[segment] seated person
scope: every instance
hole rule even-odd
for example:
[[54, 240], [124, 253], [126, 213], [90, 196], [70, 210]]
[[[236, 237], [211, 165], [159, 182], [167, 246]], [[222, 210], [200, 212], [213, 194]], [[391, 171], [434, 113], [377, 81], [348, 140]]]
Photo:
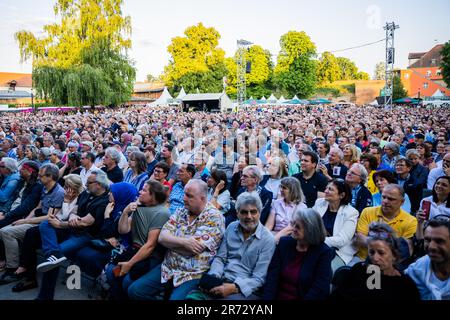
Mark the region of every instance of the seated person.
[[[426, 255], [412, 264], [407, 268], [406, 272], [412, 279], [415, 283], [419, 291], [422, 300], [450, 300], [450, 220], [445, 216], [429, 220], [425, 226], [424, 235]], [[423, 220], [423, 216], [419, 220]]]
[[431, 219], [437, 216], [445, 215], [450, 217], [450, 176], [440, 176], [436, 181], [433, 187], [432, 191], [432, 195], [421, 200], [421, 209], [423, 201], [428, 201], [431, 203], [429, 215], [428, 219]]
[[39, 203], [43, 187], [38, 178], [39, 164], [34, 161], [25, 161], [22, 165], [19, 171], [21, 177], [24, 183], [16, 198], [12, 204], [10, 210], [5, 212], [0, 212], [0, 229], [10, 224], [15, 221], [23, 218], [29, 214]]
[[19, 191], [20, 191], [21, 177], [18, 171], [17, 161], [14, 159], [6, 157], [2, 157], [0, 161], [0, 212], [5, 213], [9, 211]]
[[[394, 184], [388, 184], [383, 189], [381, 206], [368, 208], [364, 209], [358, 221], [355, 239], [355, 246], [359, 249], [358, 253], [358, 257], [363, 260], [367, 258], [367, 237], [370, 223], [377, 221], [381, 221], [386, 223], [394, 229], [397, 237], [402, 237], [408, 241], [408, 245], [412, 247], [412, 238], [416, 232], [417, 228], [417, 219], [401, 209], [401, 205], [403, 204], [405, 192], [401, 186]], [[411, 249], [401, 253], [403, 258], [409, 257]]]
[[351, 191], [349, 186], [341, 179], [333, 179], [328, 185], [325, 191], [325, 198], [317, 199], [313, 209], [317, 211], [322, 218], [327, 232], [325, 243], [336, 250], [336, 255], [332, 262], [332, 268], [333, 272], [342, 266], [348, 265], [353, 258], [356, 251], [352, 244], [352, 240], [355, 233], [359, 214], [357, 210], [350, 205], [351, 197]]
[[[237, 198], [236, 206], [238, 221], [232, 222], [227, 228], [222, 242], [218, 252], [213, 261], [207, 275], [219, 279], [223, 283], [214, 287], [203, 288], [200, 281], [200, 286], [205, 292], [193, 291], [186, 299], [212, 299], [216, 298], [230, 300], [254, 300], [259, 298], [255, 293], [264, 283], [268, 266], [272, 257], [275, 247], [274, 239], [272, 235], [260, 222], [259, 216], [262, 208], [262, 204], [258, 195], [254, 193], [243, 193]], [[201, 279], [208, 279], [208, 276]]]
[[[378, 192], [372, 195], [373, 201], [372, 207], [381, 206], [382, 200], [382, 192], [384, 187], [389, 184], [397, 184], [398, 180], [391, 171], [387, 170], [381, 170], [376, 172], [373, 176], [374, 181], [378, 190]], [[405, 198], [403, 203], [401, 207], [406, 213], [411, 213], [411, 204], [408, 196], [405, 192]]]
[[[37, 257], [36, 250], [41, 248], [41, 238], [38, 225], [26, 230], [22, 245], [22, 250], [20, 254], [19, 266], [14, 273], [10, 275], [10, 282], [22, 279], [24, 280], [15, 285], [12, 289], [15, 292], [19, 292], [37, 287], [36, 272]], [[49, 222], [56, 228], [68, 227], [68, 218], [72, 213], [76, 213], [77, 209], [77, 202], [78, 196], [83, 190], [83, 185], [81, 177], [75, 174], [70, 174], [64, 177], [65, 182], [64, 187], [64, 198], [61, 210], [56, 214], [49, 214]]]
[[281, 198], [274, 201], [269, 216], [265, 225], [268, 230], [273, 231], [275, 238], [275, 242], [278, 243], [281, 237], [290, 235], [292, 229], [290, 225], [294, 213], [299, 209], [306, 209], [305, 198], [302, 191], [300, 182], [296, 178], [290, 177], [286, 177], [281, 180], [280, 186]]
[[217, 254], [225, 229], [224, 216], [213, 206], [207, 202], [207, 184], [199, 179], [193, 179], [186, 184], [184, 196], [184, 207], [177, 210], [163, 227], [159, 236], [159, 243], [168, 249], [162, 264], [157, 266], [134, 282], [128, 289], [129, 298], [136, 300], [153, 300], [158, 298], [162, 293], [166, 293], [169, 300], [184, 300], [187, 294], [198, 286], [202, 274], [209, 269], [212, 258]]
[[208, 200], [224, 215], [230, 208], [230, 204], [231, 200], [230, 193], [227, 188], [228, 183], [227, 182], [227, 177], [225, 172], [221, 170], [217, 169], [216, 170], [212, 170], [206, 181], [208, 186]]
[[123, 210], [132, 202], [136, 200], [138, 193], [136, 186], [128, 182], [121, 182], [110, 185], [109, 203], [104, 212], [104, 220], [99, 233], [100, 239], [92, 241], [89, 246], [83, 248], [77, 253], [75, 262], [80, 267], [82, 271], [95, 278], [99, 276], [111, 257], [111, 250], [121, 245], [128, 246], [127, 239], [119, 243], [118, 223]]
[[38, 272], [44, 272], [38, 298], [40, 300], [52, 300], [59, 271], [58, 267], [68, 258], [75, 260], [76, 255], [79, 250], [89, 245], [91, 240], [101, 238], [100, 232], [104, 219], [104, 213], [109, 201], [109, 191], [111, 183], [105, 172], [98, 170], [92, 172], [87, 181], [87, 186], [88, 190], [79, 195], [77, 203], [78, 206], [77, 213], [69, 215], [68, 229], [59, 229], [54, 227], [50, 221], [43, 223], [39, 226], [42, 242], [42, 250], [47, 259], [36, 267]]
[[138, 201], [130, 203], [123, 211], [120, 217], [118, 228], [119, 233], [125, 235], [131, 233], [131, 243], [128, 248], [106, 267], [106, 275], [108, 282], [111, 286], [110, 291], [113, 299], [128, 299], [127, 292], [131, 284], [141, 276], [160, 264], [164, 257], [165, 250], [158, 243], [158, 238], [162, 227], [168, 220], [170, 216], [169, 210], [165, 205], [167, 195], [163, 185], [157, 181], [153, 180], [148, 180], [140, 192]]
[[282, 237], [276, 248], [269, 266], [263, 293], [263, 300], [325, 300], [329, 295], [332, 275], [331, 262], [334, 257], [334, 251], [325, 244], [326, 232], [323, 222], [319, 214], [314, 209], [299, 209], [295, 213], [291, 222], [292, 231], [291, 236]]
[[347, 274], [343, 277], [342, 282], [332, 294], [332, 298], [340, 300], [420, 300], [419, 292], [415, 284], [409, 276], [404, 274], [396, 268], [396, 263], [400, 257], [399, 246], [399, 239], [396, 237], [395, 232], [390, 226], [382, 222], [372, 222], [369, 227], [369, 231], [367, 240], [369, 253], [367, 261], [355, 264]]
[[350, 187], [352, 192], [352, 198], [351, 205], [361, 213], [365, 209], [363, 208], [371, 207], [373, 202], [372, 199], [372, 195], [365, 185], [368, 175], [367, 171], [363, 165], [358, 163], [354, 163], [350, 168], [347, 173], [345, 180]]

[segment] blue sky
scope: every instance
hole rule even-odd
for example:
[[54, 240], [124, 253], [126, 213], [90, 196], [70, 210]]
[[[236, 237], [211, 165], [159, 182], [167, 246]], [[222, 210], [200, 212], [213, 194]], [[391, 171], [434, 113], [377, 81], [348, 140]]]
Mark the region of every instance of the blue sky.
[[[450, 0], [408, 1], [365, 0], [359, 1], [343, 0], [339, 1], [323, 0], [308, 1], [300, 0], [173, 0], [125, 0], [123, 9], [124, 13], [131, 16], [133, 31], [132, 39], [133, 47], [129, 53], [137, 69], [137, 80], [142, 81], [148, 73], [156, 75], [162, 72], [169, 59], [167, 49], [172, 37], [181, 36], [186, 27], [202, 22], [206, 26], [215, 28], [221, 35], [219, 46], [226, 51], [226, 56], [233, 56], [237, 39], [246, 39], [267, 49], [273, 54], [278, 54], [280, 36], [290, 30], [305, 31], [316, 45], [319, 52], [342, 49], [380, 40], [386, 36], [383, 27], [386, 22], [394, 21], [401, 26], [395, 33], [396, 67], [405, 68], [408, 62], [407, 57], [409, 52], [429, 51], [436, 43], [443, 43], [450, 40], [450, 20], [448, 16], [450, 9]], [[20, 64], [18, 46], [14, 39], [14, 32], [23, 29], [38, 33], [42, 30], [43, 25], [55, 21], [53, 10], [54, 0], [0, 0], [0, 71], [15, 72], [31, 72], [31, 63]], [[384, 60], [385, 44], [382, 42], [371, 46], [337, 53], [334, 55], [351, 58], [360, 69], [372, 75], [377, 62]]]

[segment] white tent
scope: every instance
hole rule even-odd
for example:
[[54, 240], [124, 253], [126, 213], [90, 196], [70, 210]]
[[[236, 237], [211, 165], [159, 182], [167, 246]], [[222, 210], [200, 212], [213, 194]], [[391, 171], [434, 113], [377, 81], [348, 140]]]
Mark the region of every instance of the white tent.
[[297, 96], [296, 94], [292, 99], [293, 100], [300, 100]]
[[377, 100], [376, 99], [370, 103], [369, 104], [369, 105], [374, 106], [378, 106], [379, 105]]
[[267, 101], [267, 100], [264, 95], [260, 100], [263, 101]]
[[183, 87], [182, 86], [181, 90], [175, 99], [176, 100], [181, 101], [186, 95], [186, 93]]
[[277, 101], [277, 99], [272, 93], [271, 96], [266, 100], [270, 103], [276, 103]]
[[286, 101], [288, 101], [284, 98], [283, 94], [278, 100], [277, 103], [281, 104], [282, 103]]
[[443, 97], [445, 96], [438, 88], [436, 91], [432, 96], [433, 97]]
[[173, 98], [170, 94], [167, 89], [167, 87], [164, 87], [163, 93], [161, 95], [158, 99], [150, 104], [150, 106], [156, 106], [167, 105], [173, 102]]

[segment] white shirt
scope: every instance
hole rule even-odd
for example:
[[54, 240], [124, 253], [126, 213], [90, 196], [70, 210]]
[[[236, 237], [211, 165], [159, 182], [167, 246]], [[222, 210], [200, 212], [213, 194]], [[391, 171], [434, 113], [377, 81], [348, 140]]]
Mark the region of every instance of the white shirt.
[[265, 188], [273, 193], [273, 199], [275, 199], [279, 198], [280, 194], [280, 187], [281, 179], [277, 179], [269, 178], [265, 185], [264, 186]]
[[61, 209], [56, 216], [60, 221], [64, 221], [68, 220], [70, 214], [74, 214], [77, 213], [77, 208], [78, 210], [77, 203], [78, 198], [75, 198], [71, 203], [65, 202], [64, 201]]
[[86, 185], [88, 177], [89, 177], [94, 170], [98, 170], [98, 168], [93, 164], [89, 170], [85, 170], [87, 169], [83, 167], [83, 168], [80, 173], [81, 181], [82, 179], [83, 186], [87, 187]]
[[444, 203], [437, 205], [434, 201], [433, 203], [433, 199], [432, 195], [421, 200], [421, 204], [420, 206], [422, 209], [422, 203], [424, 200], [428, 200], [431, 204], [430, 208], [430, 212], [429, 219], [431, 219], [438, 215], [445, 215], [450, 217], [450, 208], [446, 207], [446, 203]]

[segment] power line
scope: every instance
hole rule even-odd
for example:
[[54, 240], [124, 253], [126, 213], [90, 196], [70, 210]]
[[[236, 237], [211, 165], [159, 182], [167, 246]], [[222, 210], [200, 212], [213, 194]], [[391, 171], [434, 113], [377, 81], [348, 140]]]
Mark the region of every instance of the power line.
[[372, 45], [377, 43], [382, 42], [386, 40], [386, 38], [384, 38], [377, 41], [360, 45], [358, 46], [351, 47], [343, 49], [336, 50], [332, 51], [325, 51], [317, 54], [321, 55], [325, 52], [328, 52], [333, 53], [345, 51], [359, 48]]

